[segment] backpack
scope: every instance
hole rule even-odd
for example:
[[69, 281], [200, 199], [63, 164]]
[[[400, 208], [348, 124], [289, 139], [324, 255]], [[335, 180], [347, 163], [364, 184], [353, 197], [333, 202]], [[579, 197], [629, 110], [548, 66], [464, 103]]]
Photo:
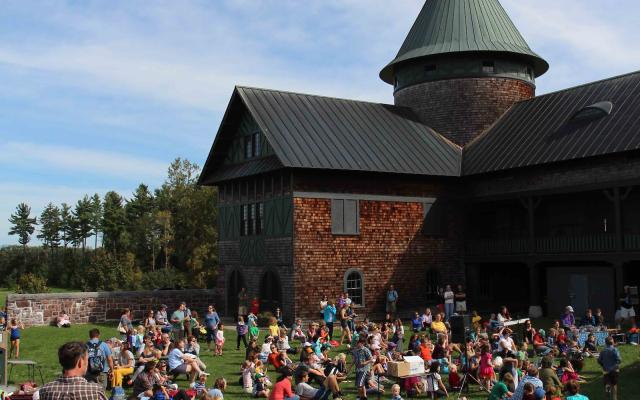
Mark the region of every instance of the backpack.
[[112, 389], [112, 394], [110, 398], [110, 400], [125, 400], [126, 398], [126, 394], [122, 387], [118, 386]]
[[106, 360], [105, 354], [101, 347], [102, 342], [95, 343], [87, 342], [88, 363], [88, 367], [87, 371], [91, 374], [98, 375], [102, 373], [104, 364]]

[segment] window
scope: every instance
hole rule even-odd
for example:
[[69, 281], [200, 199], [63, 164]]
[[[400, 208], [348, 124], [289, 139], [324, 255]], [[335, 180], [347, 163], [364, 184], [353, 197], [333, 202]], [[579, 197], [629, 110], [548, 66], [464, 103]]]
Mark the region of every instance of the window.
[[492, 61], [484, 61], [482, 65], [482, 72], [485, 73], [494, 73], [495, 71], [495, 63]]
[[264, 230], [264, 203], [255, 203], [249, 204], [241, 205], [240, 210], [240, 232], [241, 236], [260, 235]]
[[252, 158], [253, 152], [253, 144], [252, 137], [250, 136], [245, 136], [244, 139], [244, 153], [245, 159], [249, 159]]
[[426, 273], [425, 292], [427, 301], [433, 301], [437, 300], [438, 295], [439, 279], [439, 274], [437, 270], [433, 268], [429, 268]]
[[352, 301], [353, 304], [360, 306], [364, 306], [364, 300], [363, 296], [364, 290], [363, 276], [361, 272], [357, 270], [351, 269], [345, 273], [344, 288], [345, 292], [347, 292]]
[[260, 140], [260, 134], [261, 133], [257, 132], [252, 135], [252, 157], [257, 157], [259, 156], [261, 151]]
[[436, 199], [433, 203], [423, 203], [423, 218], [424, 216], [422, 231], [423, 234], [429, 236], [447, 236], [446, 204], [441, 200]]
[[359, 234], [359, 207], [358, 200], [336, 199], [332, 199], [331, 206], [332, 234], [337, 234], [352, 235]]
[[249, 209], [248, 205], [241, 205], [240, 210], [241, 221], [240, 222], [240, 232], [241, 236], [247, 236], [248, 234], [249, 218]]

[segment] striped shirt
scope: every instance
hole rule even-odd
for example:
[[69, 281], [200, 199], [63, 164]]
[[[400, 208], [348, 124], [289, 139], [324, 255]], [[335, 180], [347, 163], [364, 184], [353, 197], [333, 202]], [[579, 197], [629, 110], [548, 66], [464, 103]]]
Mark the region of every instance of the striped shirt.
[[107, 400], [103, 388], [99, 385], [94, 383], [90, 383], [83, 377], [65, 377], [63, 376], [52, 382], [45, 384], [39, 391], [39, 398], [42, 400]]

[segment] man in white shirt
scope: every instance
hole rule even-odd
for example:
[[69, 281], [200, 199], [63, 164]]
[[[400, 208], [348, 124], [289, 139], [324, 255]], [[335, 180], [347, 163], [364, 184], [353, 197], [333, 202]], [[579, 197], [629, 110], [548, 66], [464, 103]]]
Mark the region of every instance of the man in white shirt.
[[169, 352], [168, 361], [169, 373], [173, 375], [186, 374], [189, 376], [191, 383], [195, 382], [196, 375], [209, 375], [202, 371], [199, 366], [197, 360], [193, 355], [184, 353], [185, 343], [182, 338], [175, 343], [175, 347]]

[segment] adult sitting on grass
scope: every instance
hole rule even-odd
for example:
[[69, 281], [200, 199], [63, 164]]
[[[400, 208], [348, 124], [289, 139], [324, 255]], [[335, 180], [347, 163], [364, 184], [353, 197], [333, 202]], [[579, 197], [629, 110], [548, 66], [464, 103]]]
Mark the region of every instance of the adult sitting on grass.
[[269, 396], [269, 400], [300, 400], [299, 396], [293, 393], [291, 386], [291, 382], [292, 372], [289, 368], [282, 369], [281, 375], [278, 379], [271, 392]]
[[116, 364], [113, 369], [112, 378], [112, 386], [115, 387], [122, 386], [123, 378], [134, 373], [135, 358], [133, 354], [130, 350], [129, 343], [125, 341], [121, 345], [120, 351], [117, 356], [116, 360]]
[[192, 384], [195, 380], [196, 376], [202, 374], [209, 375], [201, 370], [196, 359], [193, 355], [187, 354], [184, 353], [185, 343], [183, 339], [176, 340], [175, 346], [169, 353], [168, 359], [169, 373], [173, 375], [187, 374]]
[[77, 342], [70, 342], [61, 346], [58, 351], [58, 358], [63, 370], [62, 376], [56, 380], [43, 386], [39, 391], [39, 398], [42, 400], [61, 400], [65, 399], [84, 400], [107, 400], [103, 389], [100, 385], [88, 382], [84, 377], [87, 371], [88, 363], [88, 357], [87, 348], [83, 343]]

